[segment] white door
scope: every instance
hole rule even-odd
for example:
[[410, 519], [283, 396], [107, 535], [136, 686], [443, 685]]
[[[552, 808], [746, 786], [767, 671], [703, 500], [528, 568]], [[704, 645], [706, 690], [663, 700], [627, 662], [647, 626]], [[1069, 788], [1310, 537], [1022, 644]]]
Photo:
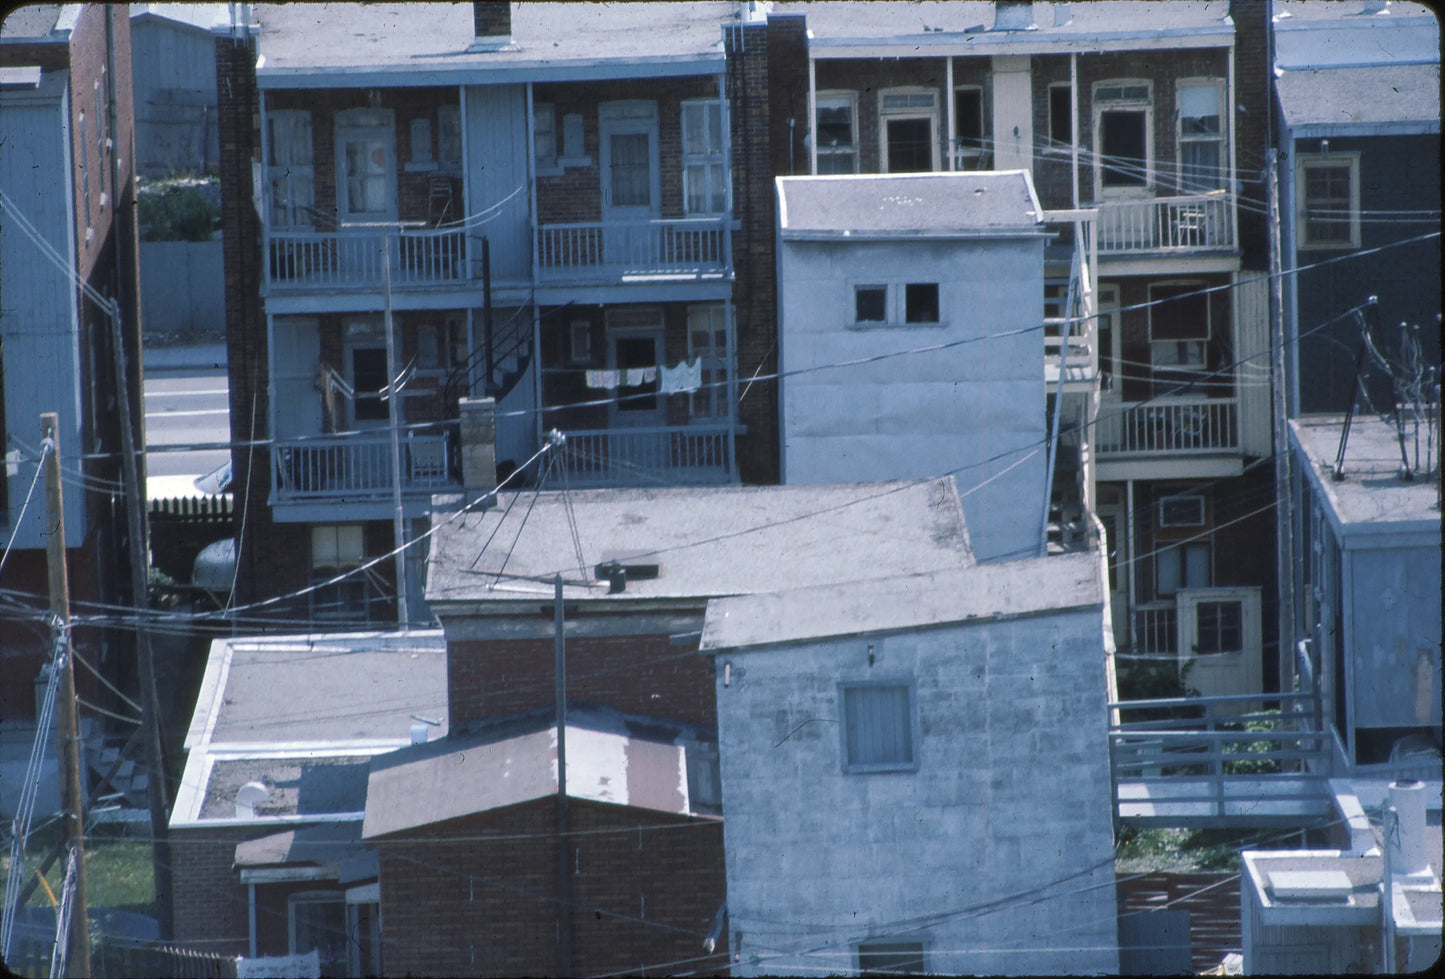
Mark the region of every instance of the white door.
[[1261, 597], [1259, 588], [1208, 588], [1204, 589], [1181, 589], [1177, 594], [1180, 666], [1194, 663], [1186, 679], [1204, 696], [1251, 694], [1262, 692], [1262, 656]]
[[599, 111], [604, 264], [645, 272], [656, 263], [655, 233], [649, 223], [660, 214], [660, 183], [658, 157], [658, 128], [656, 103], [648, 101], [606, 102]]
[[396, 196], [395, 138], [392, 116], [389, 110], [355, 109], [339, 113], [336, 129], [337, 205], [341, 221], [355, 223], [396, 221]]
[[[660, 311], [656, 310], [610, 312], [608, 316], [607, 341], [607, 367], [621, 372], [621, 383], [617, 390], [618, 397], [610, 406], [610, 427], [658, 427], [666, 424], [666, 399], [660, 395], [660, 378], [658, 370], [664, 359], [663, 328]], [[629, 385], [626, 372], [644, 370], [652, 368], [651, 380]]]

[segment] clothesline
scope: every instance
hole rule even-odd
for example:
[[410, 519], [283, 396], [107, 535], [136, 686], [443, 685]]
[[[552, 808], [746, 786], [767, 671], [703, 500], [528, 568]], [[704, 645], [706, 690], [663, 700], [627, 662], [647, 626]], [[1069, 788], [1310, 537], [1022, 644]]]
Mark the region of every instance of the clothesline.
[[664, 365], [611, 369], [587, 369], [583, 371], [586, 384], [588, 388], [611, 390], [627, 387], [638, 387], [658, 382], [660, 393], [667, 394], [693, 393], [701, 387], [702, 361], [700, 355], [671, 367]]

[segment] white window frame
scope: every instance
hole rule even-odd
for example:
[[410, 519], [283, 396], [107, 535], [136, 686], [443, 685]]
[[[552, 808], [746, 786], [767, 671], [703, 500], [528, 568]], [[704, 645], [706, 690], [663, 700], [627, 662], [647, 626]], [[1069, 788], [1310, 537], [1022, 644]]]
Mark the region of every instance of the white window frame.
[[[272, 228], [278, 230], [310, 230], [314, 228], [315, 185], [312, 116], [308, 110], [282, 109], [268, 111], [266, 128], [267, 192], [267, 216]], [[279, 133], [287, 134], [284, 143], [277, 139]], [[278, 207], [278, 195], [282, 202]]]
[[[930, 163], [930, 172], [938, 172], [941, 168], [940, 162], [939, 133], [940, 124], [939, 95], [936, 89], [923, 86], [901, 86], [880, 90], [877, 97], [879, 127], [879, 173], [888, 173], [888, 122], [893, 121], [904, 121], [912, 119], [926, 119], [929, 123]], [[929, 107], [910, 105], [898, 107], [886, 107], [888, 98], [905, 97], [911, 99], [927, 95], [932, 100]]]
[[[844, 172], [859, 173], [859, 138], [857, 92], [845, 90], [828, 90], [816, 93], [814, 101], [814, 131], [815, 139], [819, 128], [817, 123], [818, 113], [825, 108], [834, 110], [842, 108], [848, 112], [852, 143], [846, 147], [825, 146], [818, 140], [815, 148], [817, 159], [830, 158], [849, 159], [852, 165]], [[815, 173], [829, 173], [838, 171], [825, 171], [815, 168]]]
[[[337, 112], [335, 126], [336, 202], [339, 220], [343, 222], [354, 220], [360, 223], [395, 221], [397, 216], [397, 161], [394, 112], [389, 109], [357, 108]], [[380, 142], [386, 153], [384, 180], [385, 199], [382, 207], [373, 211], [351, 211], [346, 165], [346, 144], [353, 141]]]
[[[1073, 112], [1071, 91], [1073, 83], [1065, 81], [1050, 83], [1047, 88], [1048, 138], [1044, 151], [1046, 153], [1068, 153], [1072, 148], [1077, 135]], [[1053, 100], [1055, 92], [1060, 90], [1069, 96], [1070, 107], [1066, 115], [1071, 136], [1067, 142], [1059, 140], [1054, 130]]]
[[[1171, 494], [1158, 498], [1156, 502], [1158, 510], [1156, 526], [1160, 528], [1204, 527], [1207, 522], [1207, 505], [1203, 494], [1186, 493]], [[1198, 512], [1198, 519], [1174, 519], [1166, 520], [1165, 502], [1184, 502], [1189, 501], [1191, 505], [1197, 504]]]
[[[725, 164], [722, 101], [716, 98], [682, 100], [680, 107], [680, 123], [682, 147], [683, 189], [684, 210], [687, 215], [712, 216], [726, 213], [728, 176]], [[689, 139], [688, 115], [691, 111], [703, 113], [703, 145], [699, 146]], [[707, 205], [699, 209], [693, 207], [693, 187], [700, 179], [704, 182], [703, 197]], [[712, 119], [714, 115], [717, 123], [717, 144], [712, 146]]]
[[[1330, 152], [1329, 153], [1297, 154], [1295, 160], [1296, 235], [1298, 248], [1302, 250], [1332, 250], [1355, 249], [1360, 248], [1360, 152]], [[1312, 240], [1309, 233], [1309, 213], [1312, 208], [1308, 192], [1307, 170], [1317, 167], [1346, 168], [1349, 175], [1348, 216], [1349, 226], [1348, 237]]]
[[[1093, 137], [1093, 175], [1095, 199], [1148, 196], [1154, 193], [1154, 110], [1152, 81], [1145, 79], [1112, 79], [1094, 83], [1092, 88], [1091, 110]], [[1144, 131], [1145, 157], [1143, 161], [1144, 181], [1142, 185], [1104, 186], [1105, 158], [1103, 146], [1102, 115], [1109, 111], [1138, 111], [1144, 114]], [[1101, 98], [1100, 92], [1113, 88], [1135, 88], [1143, 86], [1148, 94], [1143, 98]]]
[[[946, 326], [946, 319], [943, 315], [944, 294], [943, 283], [937, 280], [918, 281], [890, 280], [886, 281], [870, 280], [850, 281], [847, 295], [849, 304], [846, 317], [846, 323], [850, 329], [903, 328], [915, 329], [919, 328], [928, 329]], [[937, 291], [936, 319], [913, 321], [908, 320], [907, 301], [908, 286], [933, 285]], [[879, 289], [884, 290], [884, 318], [880, 320], [858, 320], [857, 315], [857, 302], [859, 290]]]
[[[1209, 539], [1192, 540], [1156, 545], [1154, 577], [1154, 593], [1159, 600], [1169, 600], [1175, 598], [1181, 591], [1212, 588], [1214, 547]], [[1193, 583], [1189, 582], [1189, 553], [1199, 553], [1201, 550], [1206, 554], [1205, 583]], [[1173, 563], [1177, 571], [1176, 580], [1171, 590], [1166, 590], [1163, 581], [1163, 566], [1166, 560]]]
[[980, 146], [967, 148], [962, 145], [963, 137], [955, 130], [955, 144], [952, 150], [954, 157], [954, 170], [979, 170], [986, 169], [993, 156], [990, 112], [983, 85], [956, 85], [952, 93], [955, 100], [955, 127], [957, 127], [957, 112], [956, 105], [959, 94], [965, 92], [977, 93], [979, 101], [979, 115], [980, 129], [977, 139]]
[[[702, 423], [714, 422], [727, 419], [730, 413], [728, 380], [732, 373], [732, 365], [729, 360], [728, 333], [732, 330], [728, 318], [729, 308], [723, 303], [690, 304], [687, 308], [687, 349], [689, 362], [700, 357], [701, 388], [689, 395], [689, 414], [692, 421]], [[699, 343], [699, 333], [706, 342]]]
[[[909, 676], [884, 675], [839, 681], [837, 685], [841, 769], [846, 774], [871, 774], [918, 771], [920, 767], [920, 723], [915, 680]], [[902, 690], [906, 692], [907, 728], [909, 740], [908, 749], [909, 758], [889, 761], [856, 762], [851, 759], [849, 748], [849, 724], [848, 691], [859, 689], [875, 689]]]
[[[1225, 83], [1223, 79], [1208, 77], [1179, 79], [1176, 85], [1175, 140], [1176, 154], [1176, 180], [1180, 195], [1201, 194], [1229, 188], [1228, 123]], [[1219, 131], [1214, 134], [1189, 134], [1184, 131], [1184, 91], [1188, 88], [1206, 88], [1215, 88], [1219, 125]], [[1214, 143], [1218, 146], [1217, 161], [1217, 172], [1213, 174], [1207, 186], [1186, 186], [1184, 154], [1186, 144]]]
[[[1181, 588], [1177, 594], [1179, 640], [1178, 646], [1181, 665], [1191, 659], [1242, 654], [1250, 650], [1256, 637], [1260, 636], [1261, 608], [1261, 590], [1253, 587], [1234, 588], [1226, 587], [1205, 588]], [[1202, 605], [1236, 602], [1241, 605], [1240, 628], [1240, 649], [1207, 653], [1195, 651], [1199, 636], [1199, 612]]]

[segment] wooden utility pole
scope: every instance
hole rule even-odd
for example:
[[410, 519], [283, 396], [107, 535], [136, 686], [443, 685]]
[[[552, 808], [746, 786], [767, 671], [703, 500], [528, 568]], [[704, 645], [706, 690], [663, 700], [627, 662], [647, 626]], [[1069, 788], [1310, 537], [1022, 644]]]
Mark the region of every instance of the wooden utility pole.
[[558, 783], [557, 812], [559, 865], [558, 870], [558, 895], [559, 939], [562, 975], [573, 975], [573, 968], [571, 945], [571, 873], [569, 833], [568, 791], [566, 777], [566, 692], [565, 669], [565, 612], [563, 598], [563, 579], [559, 572], [554, 580], [554, 640]]
[[50, 445], [44, 461], [47, 539], [47, 560], [51, 618], [55, 653], [53, 668], [61, 671], [57, 710], [57, 740], [60, 764], [63, 826], [67, 848], [74, 853], [76, 870], [74, 907], [69, 934], [68, 972], [73, 976], [86, 977], [91, 975], [84, 855], [83, 807], [75, 685], [70, 640], [69, 592], [61, 475], [58, 414], [45, 412], [41, 417], [42, 443]]

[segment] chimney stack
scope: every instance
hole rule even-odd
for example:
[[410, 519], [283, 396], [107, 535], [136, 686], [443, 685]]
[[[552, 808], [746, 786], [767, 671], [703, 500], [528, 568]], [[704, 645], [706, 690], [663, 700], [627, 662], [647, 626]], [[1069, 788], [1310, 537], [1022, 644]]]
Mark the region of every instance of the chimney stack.
[[1395, 810], [1394, 828], [1386, 824], [1387, 833], [1386, 846], [1390, 848], [1390, 865], [1392, 873], [1396, 878], [1429, 878], [1431, 874], [1427, 858], [1426, 835], [1426, 799], [1424, 782], [1413, 779], [1403, 779], [1389, 783], [1388, 806]]
[[497, 487], [497, 480], [495, 398], [459, 398], [462, 483], [467, 503], [471, 504]]
[[513, 46], [510, 3], [505, 0], [474, 0], [473, 6], [474, 22], [474, 40], [470, 50], [499, 50]]

